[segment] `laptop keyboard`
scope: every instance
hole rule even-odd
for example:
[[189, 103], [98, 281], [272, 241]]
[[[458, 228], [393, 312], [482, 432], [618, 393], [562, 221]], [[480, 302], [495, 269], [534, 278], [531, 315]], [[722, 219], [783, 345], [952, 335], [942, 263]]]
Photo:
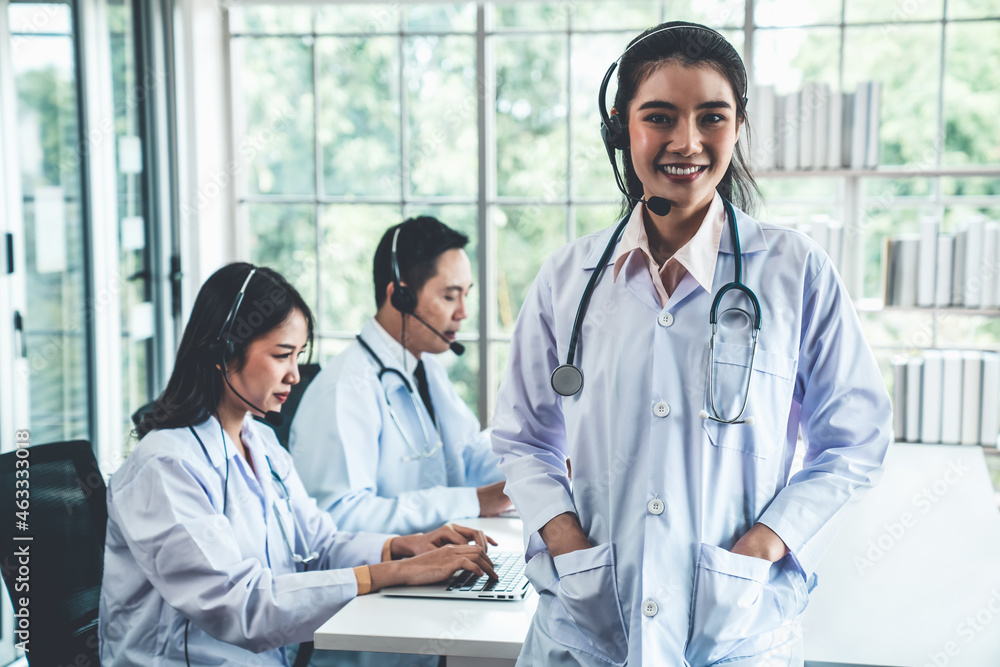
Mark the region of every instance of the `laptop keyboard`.
[[472, 572], [462, 571], [453, 576], [447, 584], [447, 590], [478, 591], [500, 593], [519, 592], [525, 584], [523, 555], [519, 552], [496, 552], [489, 555], [499, 579], [491, 580], [487, 575], [479, 576]]

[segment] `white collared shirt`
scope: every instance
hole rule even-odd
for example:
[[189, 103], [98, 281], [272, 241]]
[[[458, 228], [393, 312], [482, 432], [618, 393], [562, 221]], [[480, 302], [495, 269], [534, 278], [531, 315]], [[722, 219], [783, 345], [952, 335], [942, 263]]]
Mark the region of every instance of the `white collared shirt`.
[[722, 232], [726, 222], [726, 213], [721, 196], [716, 192], [710, 206], [695, 235], [660, 266], [656, 262], [650, 249], [644, 221], [645, 204], [641, 203], [634, 208], [619, 243], [614, 260], [613, 279], [617, 282], [621, 269], [630, 261], [643, 262], [650, 274], [652, 283], [659, 295], [661, 306], [665, 306], [685, 275], [690, 274], [705, 291], [711, 292]]

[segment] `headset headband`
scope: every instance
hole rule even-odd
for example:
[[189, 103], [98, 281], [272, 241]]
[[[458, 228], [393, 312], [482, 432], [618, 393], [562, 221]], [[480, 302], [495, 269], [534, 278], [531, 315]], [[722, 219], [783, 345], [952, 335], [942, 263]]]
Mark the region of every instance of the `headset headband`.
[[[634, 48], [647, 39], [665, 32], [680, 29], [698, 30], [710, 33], [728, 43], [724, 36], [716, 30], [697, 24], [681, 24], [661, 28], [640, 37], [626, 47], [622, 53], [611, 65], [603, 78], [599, 93], [599, 110], [603, 126], [607, 128], [612, 126], [611, 118], [606, 106], [606, 93], [611, 78], [620, 61]], [[744, 90], [743, 101], [745, 107], [748, 102], [747, 92], [746, 88], [749, 84], [748, 74], [742, 60], [736, 53], [744, 72]]]
[[402, 285], [397, 252], [397, 245], [403, 222], [395, 228], [391, 246], [391, 263], [393, 274], [393, 279], [394, 289], [390, 299], [391, 305], [405, 315], [414, 313], [418, 301], [416, 292], [411, 287]]
[[231, 334], [239, 308], [245, 295], [245, 292], [252, 277], [258, 268], [253, 267], [246, 277], [221, 328], [216, 340], [216, 344], [222, 346], [224, 357], [233, 354], [233, 346], [231, 340]]

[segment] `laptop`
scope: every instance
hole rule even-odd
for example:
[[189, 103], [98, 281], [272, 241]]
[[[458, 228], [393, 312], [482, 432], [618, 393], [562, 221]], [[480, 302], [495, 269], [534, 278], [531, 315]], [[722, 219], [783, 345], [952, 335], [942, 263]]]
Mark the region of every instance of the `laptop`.
[[528, 591], [530, 585], [524, 574], [524, 558], [521, 552], [498, 551], [489, 554], [499, 579], [492, 582], [488, 576], [477, 577], [474, 573], [463, 570], [456, 572], [450, 579], [436, 584], [417, 586], [401, 586], [382, 589], [382, 594], [388, 596], [455, 599], [509, 600], [523, 600]]

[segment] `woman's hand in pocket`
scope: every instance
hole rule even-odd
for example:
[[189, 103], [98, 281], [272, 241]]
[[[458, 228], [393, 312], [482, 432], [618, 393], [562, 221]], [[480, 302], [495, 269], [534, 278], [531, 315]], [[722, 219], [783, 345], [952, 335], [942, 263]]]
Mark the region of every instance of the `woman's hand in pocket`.
[[789, 549], [777, 534], [767, 526], [761, 523], [757, 523], [745, 534], [740, 538], [730, 551], [735, 554], [748, 556], [769, 561], [773, 563], [780, 560], [789, 553]]
[[541, 528], [540, 534], [552, 558], [575, 551], [591, 548], [591, 544], [583, 531], [575, 514], [567, 512], [553, 518]]
[[552, 561], [557, 580], [553, 590], [554, 595], [549, 614], [549, 631], [554, 639], [564, 644], [592, 654], [617, 665], [625, 663], [628, 651], [628, 642], [616, 579], [616, 564], [613, 544], [606, 543], [597, 546], [580, 549], [555, 557]]

